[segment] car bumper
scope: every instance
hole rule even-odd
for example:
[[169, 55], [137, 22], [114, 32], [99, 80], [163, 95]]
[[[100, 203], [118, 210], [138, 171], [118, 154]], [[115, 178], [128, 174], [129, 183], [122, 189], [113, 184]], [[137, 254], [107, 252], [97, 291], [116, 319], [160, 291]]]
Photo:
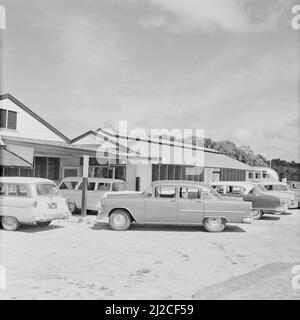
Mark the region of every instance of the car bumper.
[[242, 219], [242, 222], [245, 223], [252, 223], [253, 222], [253, 218], [251, 217], [246, 217]]
[[71, 216], [70, 212], [65, 212], [63, 213], [47, 214], [41, 215], [31, 216], [26, 219], [20, 222], [30, 223], [46, 221], [59, 220], [71, 218], [69, 217]]

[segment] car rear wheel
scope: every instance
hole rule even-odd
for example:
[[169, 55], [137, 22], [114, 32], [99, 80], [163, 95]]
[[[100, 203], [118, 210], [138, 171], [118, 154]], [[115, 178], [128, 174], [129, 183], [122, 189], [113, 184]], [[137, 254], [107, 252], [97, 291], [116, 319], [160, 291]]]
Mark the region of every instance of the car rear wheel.
[[258, 220], [262, 218], [263, 214], [262, 210], [258, 209], [252, 209], [252, 217], [254, 220]]
[[226, 223], [227, 222], [223, 219], [219, 217], [209, 217], [204, 219], [203, 224], [205, 229], [210, 232], [221, 232], [225, 229]]
[[36, 222], [38, 226], [45, 227], [49, 226], [51, 222], [52, 221], [39, 221], [37, 222]]
[[130, 226], [131, 224], [131, 220], [129, 214], [124, 210], [116, 210], [110, 215], [109, 219], [109, 223], [112, 229], [115, 230], [119, 231], [123, 231], [127, 230]]
[[17, 218], [9, 216], [3, 216], [2, 219], [2, 226], [5, 230], [10, 231], [15, 231], [20, 228], [20, 223], [17, 219]]
[[68, 202], [68, 207], [71, 214], [74, 214], [76, 212], [77, 208], [75, 202]]

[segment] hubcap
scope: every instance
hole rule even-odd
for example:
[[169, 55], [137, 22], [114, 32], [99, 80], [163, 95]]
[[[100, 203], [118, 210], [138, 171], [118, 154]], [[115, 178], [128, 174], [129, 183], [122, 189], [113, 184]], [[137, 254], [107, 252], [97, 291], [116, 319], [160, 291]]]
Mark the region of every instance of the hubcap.
[[113, 223], [114, 221], [115, 226], [120, 227], [124, 225], [125, 225], [126, 221], [126, 219], [124, 215], [122, 214], [116, 214], [118, 215], [114, 216]]
[[13, 217], [8, 217], [10, 216], [6, 217], [5, 218], [4, 220], [6, 225], [12, 226], [16, 223], [16, 219]]
[[216, 227], [220, 225], [221, 223], [221, 219], [216, 217], [212, 217], [210, 218], [209, 219], [209, 223], [212, 227]]
[[260, 211], [258, 210], [252, 210], [252, 216], [255, 217], [259, 216]]

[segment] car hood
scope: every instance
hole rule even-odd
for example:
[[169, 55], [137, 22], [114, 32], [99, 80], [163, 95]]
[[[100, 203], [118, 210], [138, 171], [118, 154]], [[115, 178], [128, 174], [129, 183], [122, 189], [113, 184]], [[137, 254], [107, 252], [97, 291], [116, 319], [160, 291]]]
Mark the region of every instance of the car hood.
[[295, 199], [295, 195], [292, 193], [288, 192], [272, 191], [273, 190], [265, 192], [263, 193], [266, 195], [271, 195], [279, 197], [281, 199], [287, 199], [287, 198], [291, 200], [294, 200]]

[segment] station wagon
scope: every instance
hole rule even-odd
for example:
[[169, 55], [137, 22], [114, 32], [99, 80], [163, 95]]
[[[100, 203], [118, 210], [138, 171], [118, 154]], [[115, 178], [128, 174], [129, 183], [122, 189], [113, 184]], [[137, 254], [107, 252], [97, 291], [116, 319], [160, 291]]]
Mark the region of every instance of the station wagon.
[[239, 181], [224, 181], [220, 182], [214, 182], [210, 185], [222, 196], [227, 197], [237, 197], [252, 203], [253, 213], [253, 219], [259, 219], [266, 213], [271, 213], [280, 214], [284, 212], [288, 209], [288, 201], [284, 199], [281, 199], [277, 196], [266, 194], [262, 191], [260, 187], [254, 184], [249, 182]]
[[296, 201], [298, 204], [298, 208], [300, 208], [300, 182], [298, 181], [289, 181], [288, 180], [287, 185], [289, 188], [291, 192], [292, 190], [295, 194]]
[[70, 216], [67, 199], [63, 198], [58, 192], [56, 184], [52, 181], [47, 179], [23, 177], [0, 177], [0, 215], [1, 223], [4, 229], [10, 231], [14, 231], [18, 229], [22, 223], [32, 223], [34, 222], [41, 226], [48, 226], [51, 222], [53, 220], [66, 218]]
[[131, 223], [152, 224], [202, 225], [210, 232], [218, 232], [223, 231], [227, 223], [239, 223], [252, 221], [251, 213], [252, 209], [251, 203], [242, 201], [231, 200], [224, 200], [220, 196], [213, 188], [206, 184], [200, 182], [182, 181], [158, 181], [152, 183], [143, 193], [135, 194], [107, 194], [98, 204], [99, 208], [98, 217], [101, 219], [109, 218], [110, 227], [115, 230], [126, 230], [130, 227]]
[[[102, 196], [107, 192], [122, 191], [127, 189], [126, 182], [122, 180], [106, 178], [88, 178], [87, 191], [87, 210], [97, 210], [97, 203]], [[82, 178], [78, 177], [69, 177], [62, 180], [59, 185], [59, 190], [60, 194], [67, 198], [70, 202], [71, 212], [74, 213], [77, 209], [81, 209], [82, 185]]]

